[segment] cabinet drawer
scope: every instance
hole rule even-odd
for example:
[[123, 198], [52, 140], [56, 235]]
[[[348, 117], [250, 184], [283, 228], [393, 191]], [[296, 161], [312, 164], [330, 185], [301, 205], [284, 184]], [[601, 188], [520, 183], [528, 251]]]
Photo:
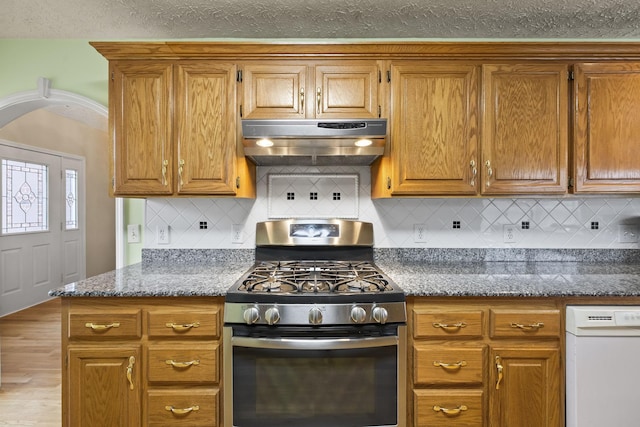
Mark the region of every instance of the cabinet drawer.
[[445, 427], [471, 427], [483, 425], [483, 395], [482, 390], [414, 390], [414, 406], [415, 426]]
[[206, 337], [215, 338], [219, 337], [220, 311], [217, 309], [199, 311], [185, 310], [180, 312], [176, 311], [150, 311], [148, 314], [149, 337]]
[[111, 338], [126, 338], [137, 339], [141, 337], [142, 333], [142, 316], [140, 308], [109, 313], [69, 312], [69, 338], [94, 338], [98, 339]]
[[218, 425], [219, 393], [217, 389], [198, 390], [190, 389], [188, 390], [152, 390], [148, 392], [147, 399], [148, 426], [168, 427], [173, 426], [185, 426], [194, 427], [205, 426], [210, 427]]
[[483, 310], [457, 311], [452, 312], [444, 311], [434, 311], [423, 309], [414, 309], [413, 313], [414, 335], [415, 338], [435, 338], [452, 337], [477, 338], [482, 336], [482, 328]]
[[554, 309], [518, 310], [504, 309], [492, 309], [490, 312], [490, 334], [491, 338], [510, 338], [519, 337], [534, 338], [538, 337], [543, 338], [559, 338], [561, 331], [560, 325], [561, 321], [560, 310]]
[[416, 344], [414, 348], [414, 384], [419, 385], [468, 384], [482, 384], [485, 362], [486, 346], [476, 347], [445, 347], [441, 345], [428, 345]]
[[219, 357], [219, 346], [215, 344], [199, 344], [188, 346], [162, 346], [150, 345], [147, 355], [148, 377], [149, 382], [184, 382], [217, 383], [219, 379], [218, 371]]

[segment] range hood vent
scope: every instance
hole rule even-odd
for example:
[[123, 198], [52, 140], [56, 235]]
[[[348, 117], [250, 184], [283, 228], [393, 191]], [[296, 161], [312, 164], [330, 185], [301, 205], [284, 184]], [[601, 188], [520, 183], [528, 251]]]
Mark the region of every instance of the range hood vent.
[[358, 120], [350, 119], [328, 120], [302, 119], [289, 120], [279, 119], [252, 119], [242, 121], [244, 154], [258, 165], [369, 165], [378, 157], [383, 154], [386, 141], [387, 119], [366, 119]]

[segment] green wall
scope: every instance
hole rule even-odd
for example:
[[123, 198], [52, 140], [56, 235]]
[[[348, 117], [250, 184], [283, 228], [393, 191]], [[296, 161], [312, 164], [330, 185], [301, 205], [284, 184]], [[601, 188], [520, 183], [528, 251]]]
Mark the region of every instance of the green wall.
[[[52, 89], [62, 90], [79, 94], [107, 106], [108, 102], [108, 61], [88, 44], [89, 40], [4, 39], [0, 39], [0, 99], [20, 92], [36, 90], [38, 77], [50, 78]], [[144, 200], [124, 200], [124, 224], [141, 224], [144, 231]], [[142, 243], [138, 244], [125, 244], [125, 265], [140, 262]], [[126, 229], [120, 231], [126, 237]]]
[[37, 86], [37, 79], [42, 76], [51, 80], [51, 88], [72, 92], [82, 95], [106, 106], [108, 101], [108, 62], [93, 47], [88, 44], [89, 40], [54, 40], [32, 39], [0, 39], [0, 99], [18, 92], [35, 90]]

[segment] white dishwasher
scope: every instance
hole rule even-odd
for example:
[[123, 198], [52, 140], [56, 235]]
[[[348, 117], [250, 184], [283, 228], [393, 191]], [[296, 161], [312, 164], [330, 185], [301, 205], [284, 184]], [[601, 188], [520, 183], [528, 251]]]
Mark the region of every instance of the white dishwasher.
[[640, 336], [640, 306], [567, 306], [566, 321], [566, 427], [640, 427]]

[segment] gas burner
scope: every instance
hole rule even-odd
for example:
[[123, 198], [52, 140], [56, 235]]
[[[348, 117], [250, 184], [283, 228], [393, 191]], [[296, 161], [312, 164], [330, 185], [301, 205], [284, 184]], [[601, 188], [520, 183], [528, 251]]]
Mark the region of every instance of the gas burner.
[[346, 279], [335, 285], [335, 292], [341, 293], [348, 292], [383, 292], [390, 289], [387, 281], [379, 277], [377, 273], [362, 275], [364, 274], [358, 273], [354, 276]]
[[262, 292], [285, 293], [295, 292], [298, 288], [296, 284], [290, 281], [288, 276], [284, 275], [280, 270], [279, 265], [272, 268], [257, 269], [257, 267], [248, 278], [242, 282], [240, 289], [249, 292]]
[[300, 292], [324, 293], [332, 292], [332, 288], [328, 282], [324, 281], [314, 281], [308, 280], [310, 281], [303, 281], [300, 287]]

